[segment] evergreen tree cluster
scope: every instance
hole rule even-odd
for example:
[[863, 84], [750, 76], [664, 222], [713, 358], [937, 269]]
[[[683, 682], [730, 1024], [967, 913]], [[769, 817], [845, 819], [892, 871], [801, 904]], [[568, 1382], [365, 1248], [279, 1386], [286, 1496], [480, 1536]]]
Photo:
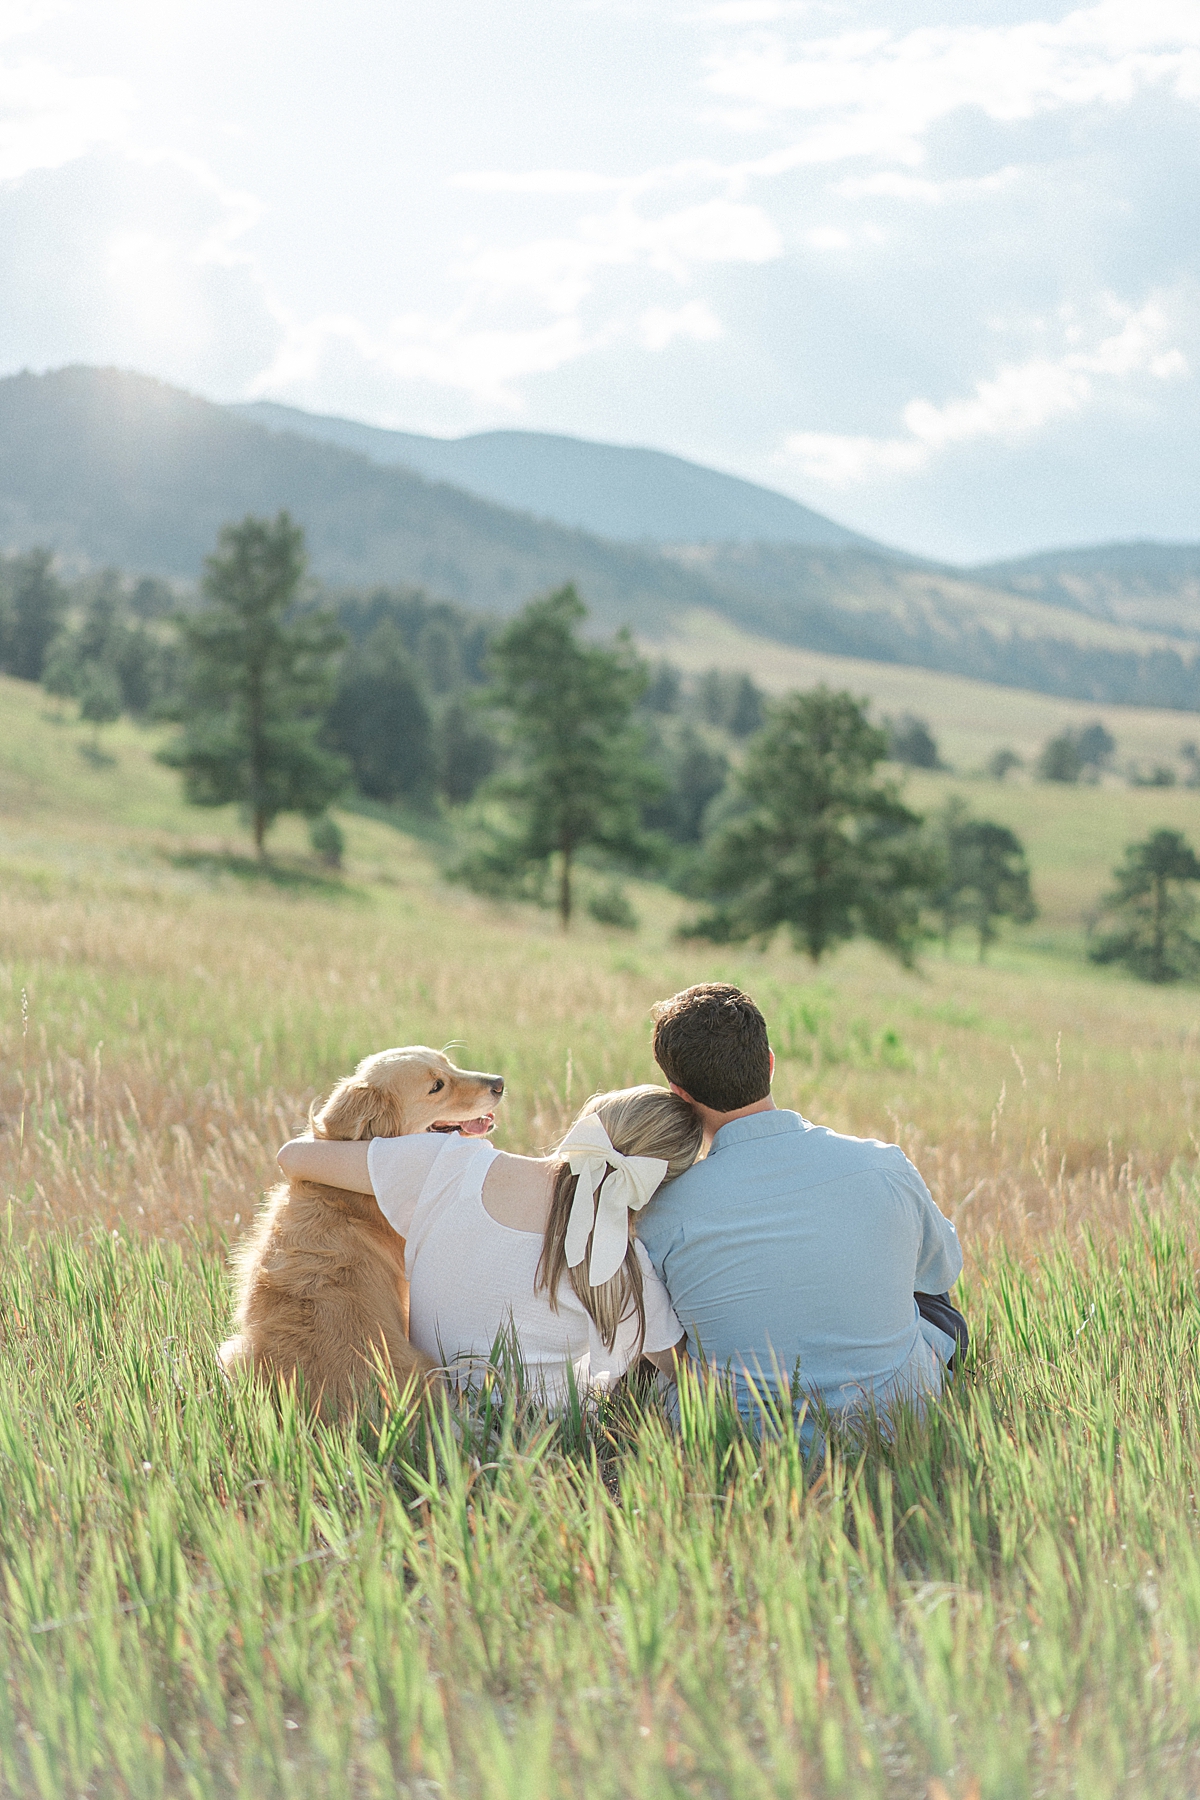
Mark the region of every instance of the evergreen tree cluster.
[[[625, 632], [602, 644], [584, 636], [586, 609], [571, 586], [532, 601], [504, 626], [407, 588], [320, 597], [306, 581], [303, 532], [286, 514], [225, 527], [206, 567], [201, 603], [188, 606], [164, 583], [106, 572], [65, 583], [44, 550], [0, 561], [0, 668], [73, 700], [96, 729], [121, 713], [175, 717], [180, 731], [161, 756], [182, 772], [186, 796], [198, 805], [241, 804], [261, 855], [273, 820], [288, 810], [310, 817], [312, 850], [332, 869], [341, 865], [344, 833], [326, 809], [351, 788], [380, 803], [477, 802], [477, 841], [453, 873], [484, 892], [548, 899], [569, 926], [582, 871], [603, 873], [603, 886], [590, 879], [589, 913], [608, 927], [630, 929], [638, 922], [619, 881], [622, 868], [653, 872], [709, 904], [685, 932], [719, 942], [768, 941], [781, 929], [815, 962], [851, 937], [867, 936], [908, 964], [936, 924], [947, 944], [960, 927], [973, 931], [982, 961], [1002, 919], [1024, 924], [1037, 916], [1026, 856], [1015, 833], [951, 799], [932, 822], [912, 811], [880, 763], [941, 766], [928, 723], [911, 715], [874, 725], [865, 701], [821, 687], [771, 703], [747, 676], [712, 668], [690, 681], [667, 661], [648, 668]], [[1127, 848], [1099, 912], [1109, 927], [1093, 935], [1090, 956], [1157, 983], [1200, 977], [1200, 861], [1181, 833], [1164, 828]], [[1046, 743], [1036, 773], [1051, 782], [1097, 778], [1115, 756], [1113, 736], [1099, 721]], [[1189, 784], [1200, 782], [1200, 753], [1191, 741], [1179, 748]], [[1021, 759], [1001, 749], [988, 772], [1001, 781]]]
[[449, 603], [432, 601], [418, 591], [380, 588], [368, 596], [346, 595], [334, 601], [335, 614], [347, 640], [325, 726], [326, 741], [348, 758], [358, 791], [376, 801], [428, 804], [436, 794], [451, 805], [467, 802], [498, 764], [500, 740], [476, 702], [487, 679], [487, 659], [494, 628], [492, 622]]
[[1110, 763], [1116, 748], [1115, 741], [1104, 725], [1098, 721], [1077, 730], [1069, 730], [1048, 740], [1038, 758], [1037, 773], [1044, 780], [1063, 783], [1074, 783], [1082, 778], [1096, 780]]
[[154, 716], [168, 704], [178, 685], [181, 662], [176, 635], [164, 619], [178, 604], [169, 586], [150, 577], [132, 584], [112, 569], [66, 582], [55, 572], [50, 551], [39, 548], [0, 564], [0, 669], [23, 679], [42, 682], [51, 694], [79, 701], [82, 716], [99, 723], [127, 712], [136, 717]]

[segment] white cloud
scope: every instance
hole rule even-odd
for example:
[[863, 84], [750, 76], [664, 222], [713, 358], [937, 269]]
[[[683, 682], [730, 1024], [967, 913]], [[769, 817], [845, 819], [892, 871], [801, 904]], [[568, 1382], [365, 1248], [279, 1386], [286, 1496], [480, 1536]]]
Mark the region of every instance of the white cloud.
[[836, 251], [850, 248], [853, 241], [850, 233], [840, 227], [829, 226], [813, 227], [805, 233], [805, 241], [813, 249], [824, 251]]
[[1007, 165], [982, 177], [933, 180], [898, 170], [882, 170], [864, 177], [848, 177], [836, 183], [832, 191], [839, 197], [853, 200], [878, 198], [934, 206], [956, 199], [974, 200], [979, 196], [1000, 192], [1020, 179], [1023, 172], [1014, 165]]
[[715, 198], [648, 218], [624, 200], [605, 213], [585, 216], [578, 221], [574, 233], [477, 250], [463, 258], [457, 272], [474, 289], [495, 301], [520, 292], [530, 296], [555, 314], [577, 311], [592, 293], [602, 269], [641, 268], [668, 275], [680, 283], [689, 280], [696, 266], [724, 263], [763, 263], [781, 256], [784, 243], [777, 227], [761, 207]]
[[626, 337], [651, 353], [663, 353], [678, 341], [707, 342], [722, 336], [722, 323], [704, 301], [693, 300], [677, 308], [647, 307], [632, 323], [616, 316], [589, 330], [575, 313], [532, 327], [507, 329], [477, 324], [466, 311], [444, 320], [417, 313], [398, 317], [376, 332], [350, 314], [288, 320], [278, 352], [251, 383], [251, 394], [292, 399], [302, 404], [311, 401], [353, 366], [356, 380], [371, 373], [390, 384], [422, 384], [458, 392], [478, 404], [517, 414], [523, 406], [519, 383], [528, 376], [548, 374]]
[[968, 24], [917, 28], [904, 34], [877, 27], [790, 43], [778, 32], [756, 32], [713, 53], [707, 82], [712, 93], [735, 108], [729, 122], [761, 124], [799, 114], [815, 120], [796, 149], [811, 164], [869, 157], [908, 165], [920, 161], [924, 137], [935, 123], [964, 108], [975, 108], [995, 120], [1011, 122], [1054, 110], [1092, 105], [1122, 107], [1147, 88], [1167, 88], [1188, 99], [1200, 99], [1200, 10], [1192, 0], [1103, 0], [1054, 20], [1036, 19], [999, 27]]
[[792, 1], [786, 0], [722, 0], [724, 2], [708, 6], [700, 16], [705, 19], [720, 24], [756, 24], [773, 23], [784, 17], [797, 15], [811, 10], [809, 0]]
[[954, 446], [985, 439], [1013, 441], [1036, 433], [1054, 420], [1083, 411], [1104, 392], [1105, 385], [1142, 376], [1157, 380], [1174, 380], [1189, 374], [1188, 360], [1178, 347], [1168, 343], [1169, 321], [1162, 301], [1154, 297], [1135, 310], [1109, 298], [1106, 309], [1118, 329], [1098, 337], [1069, 313], [1062, 322], [1064, 341], [1072, 346], [1057, 357], [1042, 355], [1000, 367], [994, 375], [978, 382], [971, 393], [940, 404], [914, 398], [903, 410], [905, 433], [882, 437], [821, 433], [792, 433], [785, 441], [783, 457], [807, 477], [836, 488], [857, 485], [880, 475], [912, 474], [925, 468], [939, 454]]
[[[1087, 458], [1138, 441], [1159, 486], [1185, 485], [1188, 356], [1200, 363], [1195, 321], [1174, 304], [1195, 262], [1185, 206], [1191, 170], [1177, 100], [1200, 101], [1200, 0], [1051, 0], [987, 7], [988, 25], [971, 6], [888, 7], [882, 0], [584, 0], [614, 51], [601, 80], [549, 0], [520, 0], [523, 29], [546, 23], [544, 62], [446, 58], [438, 0], [411, 0], [412, 92], [424, 102], [397, 115], [395, 82], [345, 81], [326, 58], [333, 37], [310, 7], [281, 44], [227, 0], [200, 16], [176, 0], [0, 0], [0, 318], [6, 367], [77, 360], [124, 362], [226, 398], [253, 392], [423, 430], [465, 430], [512, 419], [628, 441], [654, 439], [771, 482], [798, 475], [853, 494], [856, 527], [884, 534], [887, 508], [970, 511], [974, 445], [1027, 443], [1029, 456], [993, 462], [1035, 471], [1059, 457], [1055, 507], [1093, 501]], [[386, 41], [395, 8], [363, 0], [361, 45]], [[1098, 281], [1159, 299], [1098, 312], [1088, 301]], [[807, 418], [830, 430], [793, 434], [775, 466], [761, 449]], [[519, 167], [491, 168], [498, 143]], [[1058, 115], [1031, 134], [1014, 123]]]
[[638, 322], [638, 339], [644, 348], [653, 352], [666, 350], [678, 337], [697, 342], [714, 341], [722, 335], [722, 323], [704, 301], [695, 300], [673, 310], [659, 306], [648, 308]]
[[69, 75], [42, 62], [28, 58], [0, 66], [0, 181], [15, 181], [35, 170], [61, 166], [124, 135], [131, 98], [123, 82], [103, 77]]
[[612, 336], [611, 330], [587, 333], [578, 317], [564, 317], [536, 327], [510, 330], [474, 326], [462, 316], [443, 321], [423, 314], [410, 314], [392, 320], [382, 331], [373, 331], [352, 315], [330, 315], [288, 322], [279, 351], [251, 382], [250, 394], [303, 401], [336, 383], [338, 372], [353, 368], [356, 381], [365, 373], [398, 384], [427, 384], [469, 395], [474, 400], [515, 414], [523, 404], [515, 383], [531, 375], [549, 373], [599, 348]]
[[643, 242], [650, 265], [684, 276], [691, 263], [765, 263], [782, 254], [783, 242], [777, 226], [762, 207], [715, 198], [645, 223]]
[[0, 43], [29, 34], [50, 21], [62, 11], [64, 0], [5, 0], [0, 13]]
[[627, 178], [607, 176], [593, 171], [544, 169], [521, 172], [497, 170], [466, 171], [450, 177], [447, 185], [451, 188], [488, 194], [506, 194], [560, 196], [587, 195], [626, 189], [629, 185]]

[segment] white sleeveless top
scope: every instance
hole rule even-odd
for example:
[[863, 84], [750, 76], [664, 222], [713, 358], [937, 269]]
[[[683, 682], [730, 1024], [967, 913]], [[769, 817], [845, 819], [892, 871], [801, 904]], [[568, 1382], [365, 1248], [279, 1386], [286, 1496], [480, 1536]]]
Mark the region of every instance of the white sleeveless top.
[[[573, 1369], [577, 1390], [604, 1389], [626, 1372], [639, 1347], [635, 1312], [620, 1324], [613, 1347], [608, 1350], [567, 1278], [560, 1283], [556, 1313], [545, 1291], [535, 1292], [536, 1273], [543, 1246], [543, 1234], [503, 1226], [483, 1206], [482, 1188], [497, 1151], [487, 1140], [427, 1133], [395, 1138], [373, 1138], [368, 1149], [368, 1171], [380, 1210], [406, 1242], [406, 1265], [410, 1288], [410, 1336], [415, 1345], [463, 1382], [484, 1372], [498, 1337], [513, 1333], [525, 1367], [551, 1407], [564, 1401], [568, 1392], [567, 1369]], [[634, 1244], [643, 1279], [646, 1328], [643, 1349], [656, 1352], [670, 1348], [684, 1335], [664, 1287], [640, 1243]]]

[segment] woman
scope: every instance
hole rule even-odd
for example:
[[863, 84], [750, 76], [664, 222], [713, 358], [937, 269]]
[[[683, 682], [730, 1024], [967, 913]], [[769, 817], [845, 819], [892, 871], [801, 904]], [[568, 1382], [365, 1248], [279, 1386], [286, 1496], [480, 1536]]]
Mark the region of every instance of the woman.
[[277, 1157], [286, 1176], [374, 1194], [384, 1215], [406, 1242], [411, 1341], [463, 1383], [486, 1367], [497, 1339], [511, 1333], [524, 1366], [550, 1406], [564, 1402], [572, 1374], [577, 1390], [609, 1387], [641, 1354], [672, 1375], [684, 1334], [660, 1280], [634, 1234], [634, 1216], [660, 1186], [690, 1168], [701, 1148], [702, 1128], [691, 1106], [666, 1089], [644, 1086], [594, 1096], [550, 1157], [532, 1158], [499, 1151], [484, 1139], [430, 1133], [357, 1142], [295, 1139]]

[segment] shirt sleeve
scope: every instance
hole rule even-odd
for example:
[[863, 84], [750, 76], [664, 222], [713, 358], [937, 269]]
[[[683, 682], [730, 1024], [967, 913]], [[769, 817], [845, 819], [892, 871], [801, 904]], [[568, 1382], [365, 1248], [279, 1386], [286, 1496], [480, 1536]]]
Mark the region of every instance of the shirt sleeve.
[[640, 1241], [635, 1240], [635, 1252], [643, 1277], [643, 1291], [646, 1325], [645, 1336], [642, 1348], [647, 1352], [659, 1352], [673, 1347], [684, 1335], [683, 1328], [672, 1306], [666, 1289], [654, 1268], [650, 1257]]
[[954, 1284], [962, 1270], [963, 1258], [955, 1227], [939, 1210], [918, 1170], [905, 1159], [905, 1181], [907, 1190], [917, 1207], [920, 1234], [914, 1283], [915, 1291], [935, 1294], [945, 1292]]
[[637, 1245], [648, 1253], [649, 1260], [661, 1281], [666, 1279], [666, 1264], [670, 1253], [682, 1242], [682, 1232], [677, 1211], [664, 1200], [654, 1199], [637, 1217], [635, 1228]]
[[408, 1238], [416, 1207], [437, 1158], [450, 1139], [448, 1134], [421, 1133], [394, 1138], [374, 1137], [368, 1145], [368, 1173], [377, 1202], [384, 1215], [400, 1236]]

